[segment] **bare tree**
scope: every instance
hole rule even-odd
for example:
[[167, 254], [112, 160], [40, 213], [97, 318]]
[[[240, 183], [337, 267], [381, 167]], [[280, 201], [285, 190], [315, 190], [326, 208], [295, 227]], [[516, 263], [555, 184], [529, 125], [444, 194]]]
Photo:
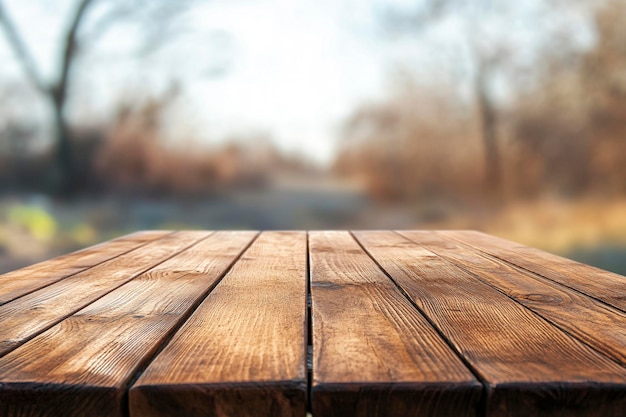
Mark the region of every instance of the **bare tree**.
[[[147, 12], [158, 18], [168, 18], [173, 11], [181, 9], [181, 3], [173, 1], [152, 2], [146, 1], [135, 1], [130, 5], [120, 2], [99, 20], [92, 22], [90, 30], [84, 30], [87, 15], [101, 0], [79, 0], [71, 11], [68, 25], [62, 38], [61, 56], [59, 58], [60, 66], [54, 79], [46, 80], [42, 75], [18, 28], [0, 0], [0, 22], [7, 40], [20, 63], [26, 76], [35, 89], [46, 98], [52, 110], [54, 127], [55, 161], [53, 180], [55, 192], [59, 194], [69, 194], [73, 192], [77, 183], [72, 136], [66, 108], [74, 75], [77, 59], [89, 42], [93, 43], [96, 37], [100, 36], [114, 23], [124, 18], [132, 17]], [[155, 34], [166, 37], [163, 25], [160, 31], [149, 32], [150, 42], [156, 42]], [[163, 7], [158, 8], [156, 3]]]
[[499, 192], [501, 181], [501, 173], [499, 143], [497, 135], [497, 112], [491, 96], [488, 90], [489, 67], [484, 65], [479, 65], [475, 77], [474, 88], [476, 99], [476, 103], [480, 121], [481, 129], [481, 135], [483, 140], [485, 155], [485, 184], [488, 191]]
[[407, 11], [387, 12], [383, 17], [383, 22], [389, 33], [407, 33], [414, 36], [418, 34], [430, 25], [434, 25], [438, 19], [443, 19], [447, 16], [454, 15], [461, 18], [464, 25], [465, 36], [461, 41], [462, 45], [456, 45], [457, 52], [463, 51], [470, 68], [470, 76], [462, 82], [468, 82], [471, 88], [480, 131], [477, 132], [482, 139], [484, 151], [484, 190], [493, 196], [498, 196], [502, 185], [502, 175], [500, 149], [498, 134], [498, 106], [493, 93], [494, 80], [506, 71], [505, 64], [507, 46], [505, 40], [493, 38], [482, 33], [483, 20], [493, 14], [502, 12], [503, 7], [490, 0], [430, 0], [422, 3], [422, 7]]
[[493, 88], [494, 80], [502, 72], [511, 68], [503, 68], [508, 56], [507, 48], [503, 45], [492, 44], [489, 48], [482, 48], [475, 42], [470, 42], [470, 59], [474, 68], [473, 83], [472, 87], [484, 153], [484, 181], [485, 191], [493, 197], [497, 198], [501, 196], [502, 188], [502, 183], [501, 142], [498, 133], [499, 111], [494, 95]]

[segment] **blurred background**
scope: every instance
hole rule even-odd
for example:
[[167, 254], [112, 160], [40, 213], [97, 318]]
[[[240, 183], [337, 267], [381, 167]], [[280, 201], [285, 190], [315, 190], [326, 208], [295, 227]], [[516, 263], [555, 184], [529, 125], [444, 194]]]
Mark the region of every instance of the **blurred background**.
[[325, 228], [478, 229], [626, 275], [626, 2], [622, 0], [315, 0], [0, 0], [0, 273], [139, 229], [316, 229]]

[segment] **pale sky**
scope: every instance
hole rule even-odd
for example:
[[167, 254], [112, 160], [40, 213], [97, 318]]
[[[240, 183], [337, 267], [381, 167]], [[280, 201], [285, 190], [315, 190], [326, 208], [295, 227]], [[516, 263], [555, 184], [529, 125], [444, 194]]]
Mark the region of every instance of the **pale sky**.
[[[435, 76], [463, 71], [462, 45], [468, 24], [457, 16], [451, 16], [421, 31], [420, 35], [393, 39], [382, 37], [376, 14], [385, 6], [412, 8], [421, 1], [395, 0], [226, 0], [202, 1], [180, 17], [182, 33], [155, 53], [137, 58], [136, 52], [139, 39], [137, 28], [129, 24], [116, 24], [86, 52], [77, 69], [71, 110], [73, 117], [87, 120], [109, 114], [120, 97], [163, 89], [172, 80], [179, 80], [183, 92], [169, 120], [169, 131], [213, 141], [248, 132], [266, 132], [282, 150], [300, 153], [322, 164], [332, 160], [339, 126], [361, 103], [383, 98], [390, 84], [390, 75], [401, 65]], [[59, 36], [74, 0], [37, 1], [5, 0], [5, 6], [20, 28], [37, 62], [47, 75], [55, 70]], [[506, 32], [518, 49], [519, 60], [531, 62], [539, 34], [549, 35], [551, 28], [559, 26], [558, 19], [577, 20], [581, 16], [543, 16], [540, 0], [527, 0], [507, 17], [500, 14], [482, 16], [476, 30], [486, 38], [497, 37]], [[0, 78], [10, 81], [21, 74], [2, 36], [0, 36]], [[580, 25], [575, 25], [583, 43], [589, 41]], [[105, 8], [100, 6], [90, 17], [93, 21]]]

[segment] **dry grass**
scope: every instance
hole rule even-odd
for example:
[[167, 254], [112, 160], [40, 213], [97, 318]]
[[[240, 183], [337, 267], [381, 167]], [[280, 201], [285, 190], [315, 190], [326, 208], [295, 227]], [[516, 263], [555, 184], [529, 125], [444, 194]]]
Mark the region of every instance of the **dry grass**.
[[475, 229], [531, 246], [540, 248], [551, 252], [565, 254], [577, 248], [607, 245], [626, 246], [626, 199], [605, 199], [589, 198], [574, 200], [564, 200], [552, 198], [548, 198], [529, 202], [518, 202], [507, 205], [498, 210], [471, 211], [457, 212], [443, 221], [424, 224], [419, 227], [434, 229]]

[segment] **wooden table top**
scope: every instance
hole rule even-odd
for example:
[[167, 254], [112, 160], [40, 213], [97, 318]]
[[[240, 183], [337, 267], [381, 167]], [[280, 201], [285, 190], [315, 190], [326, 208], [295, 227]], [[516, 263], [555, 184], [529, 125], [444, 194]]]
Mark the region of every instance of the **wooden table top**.
[[345, 232], [149, 231], [140, 232], [0, 276], [0, 417], [65, 416], [128, 416], [132, 417], [199, 416], [304, 417], [403, 416], [521, 416], [573, 416], [626, 417], [626, 278], [488, 235], [470, 231], [367, 231]]

